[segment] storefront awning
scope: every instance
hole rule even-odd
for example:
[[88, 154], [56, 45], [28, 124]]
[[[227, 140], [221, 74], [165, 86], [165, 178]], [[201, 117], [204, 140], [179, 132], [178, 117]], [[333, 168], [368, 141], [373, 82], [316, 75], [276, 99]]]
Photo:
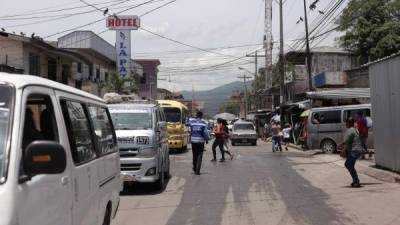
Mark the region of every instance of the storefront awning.
[[306, 93], [308, 98], [313, 99], [349, 99], [366, 98], [370, 98], [370, 88], [342, 88], [344, 89], [327, 90], [311, 92]]

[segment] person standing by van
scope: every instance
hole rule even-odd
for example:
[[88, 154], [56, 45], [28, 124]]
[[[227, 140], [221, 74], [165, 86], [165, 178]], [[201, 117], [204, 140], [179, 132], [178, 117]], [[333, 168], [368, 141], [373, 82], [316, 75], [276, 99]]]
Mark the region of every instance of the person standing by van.
[[[367, 121], [365, 117], [363, 117], [362, 111], [358, 111], [357, 113], [356, 120], [356, 127], [359, 133], [361, 144], [363, 149], [363, 153], [367, 153], [368, 151], [367, 145], [368, 133]], [[364, 155], [362, 155], [362, 158], [364, 158]]]
[[354, 119], [350, 117], [346, 120], [346, 127], [347, 129], [345, 135], [344, 141], [343, 143], [339, 145], [339, 148], [343, 150], [341, 151], [346, 151], [346, 155], [347, 159], [346, 158], [345, 166], [349, 172], [352, 178], [353, 182], [351, 183], [351, 187], [361, 187], [359, 178], [357, 172], [355, 168], [356, 160], [361, 156], [363, 149], [360, 138], [360, 135], [358, 131], [354, 126]]
[[196, 119], [189, 122], [188, 125], [191, 129], [191, 141], [193, 157], [193, 170], [196, 175], [200, 175], [202, 160], [204, 149], [204, 144], [208, 142], [208, 137], [209, 137], [208, 133], [207, 124], [203, 119], [202, 121], [203, 113], [199, 110], [196, 115]]
[[223, 120], [218, 118], [216, 127], [214, 129], [215, 139], [212, 146], [213, 158], [211, 161], [214, 162], [216, 161], [216, 149], [217, 145], [220, 149], [221, 155], [220, 163], [225, 161], [224, 148], [224, 137], [226, 134], [226, 132], [222, 121]]

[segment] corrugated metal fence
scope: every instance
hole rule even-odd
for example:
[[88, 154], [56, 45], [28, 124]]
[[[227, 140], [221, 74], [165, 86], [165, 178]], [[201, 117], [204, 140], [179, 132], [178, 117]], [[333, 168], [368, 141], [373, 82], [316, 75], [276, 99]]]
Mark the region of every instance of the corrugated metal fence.
[[371, 94], [372, 114], [374, 134], [375, 152], [375, 159], [377, 165], [396, 171], [400, 172], [400, 56], [396, 56], [391, 58], [371, 64], [369, 67]]

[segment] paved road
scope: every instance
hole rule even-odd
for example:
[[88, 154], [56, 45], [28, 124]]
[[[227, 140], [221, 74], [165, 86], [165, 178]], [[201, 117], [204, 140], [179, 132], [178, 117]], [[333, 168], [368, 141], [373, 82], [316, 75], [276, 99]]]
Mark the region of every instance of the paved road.
[[186, 224], [201, 225], [217, 225], [221, 224], [238, 225], [269, 224], [273, 225], [300, 224], [326, 225], [335, 224], [363, 224], [396, 225], [400, 224], [400, 185], [396, 183], [383, 183], [361, 173], [360, 178], [364, 184], [363, 188], [355, 189], [349, 188], [350, 178], [346, 171], [335, 163], [336, 159], [331, 162], [322, 161], [316, 156], [312, 157], [296, 150], [280, 153], [271, 153], [269, 144], [261, 143], [257, 147], [249, 146], [231, 147], [237, 156], [234, 160], [223, 163], [210, 163], [211, 156], [210, 147], [206, 153], [201, 177], [194, 175], [191, 170], [191, 152], [171, 156], [173, 177], [169, 181], [167, 188], [164, 193], [154, 193], [149, 185], [136, 185], [133, 191], [122, 195], [120, 209], [113, 225], [138, 224], [143, 225], [182, 225]]

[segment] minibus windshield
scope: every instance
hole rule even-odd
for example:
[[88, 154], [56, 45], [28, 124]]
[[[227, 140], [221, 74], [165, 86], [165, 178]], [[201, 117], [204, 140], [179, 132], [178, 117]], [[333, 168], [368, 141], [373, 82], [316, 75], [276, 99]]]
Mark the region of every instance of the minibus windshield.
[[7, 156], [6, 158], [8, 139], [9, 141], [10, 136], [9, 132], [10, 122], [10, 116], [12, 100], [13, 95], [12, 88], [9, 86], [4, 85], [0, 84], [0, 184], [4, 182], [4, 178], [6, 175], [6, 162]]
[[142, 130], [151, 129], [152, 127], [152, 116], [150, 112], [144, 111], [135, 111], [133, 112], [126, 112], [120, 113], [112, 112], [111, 115], [114, 125], [116, 130]]
[[166, 107], [165, 106], [164, 111], [166, 117], [166, 121], [169, 123], [181, 123], [181, 112], [179, 108]]

